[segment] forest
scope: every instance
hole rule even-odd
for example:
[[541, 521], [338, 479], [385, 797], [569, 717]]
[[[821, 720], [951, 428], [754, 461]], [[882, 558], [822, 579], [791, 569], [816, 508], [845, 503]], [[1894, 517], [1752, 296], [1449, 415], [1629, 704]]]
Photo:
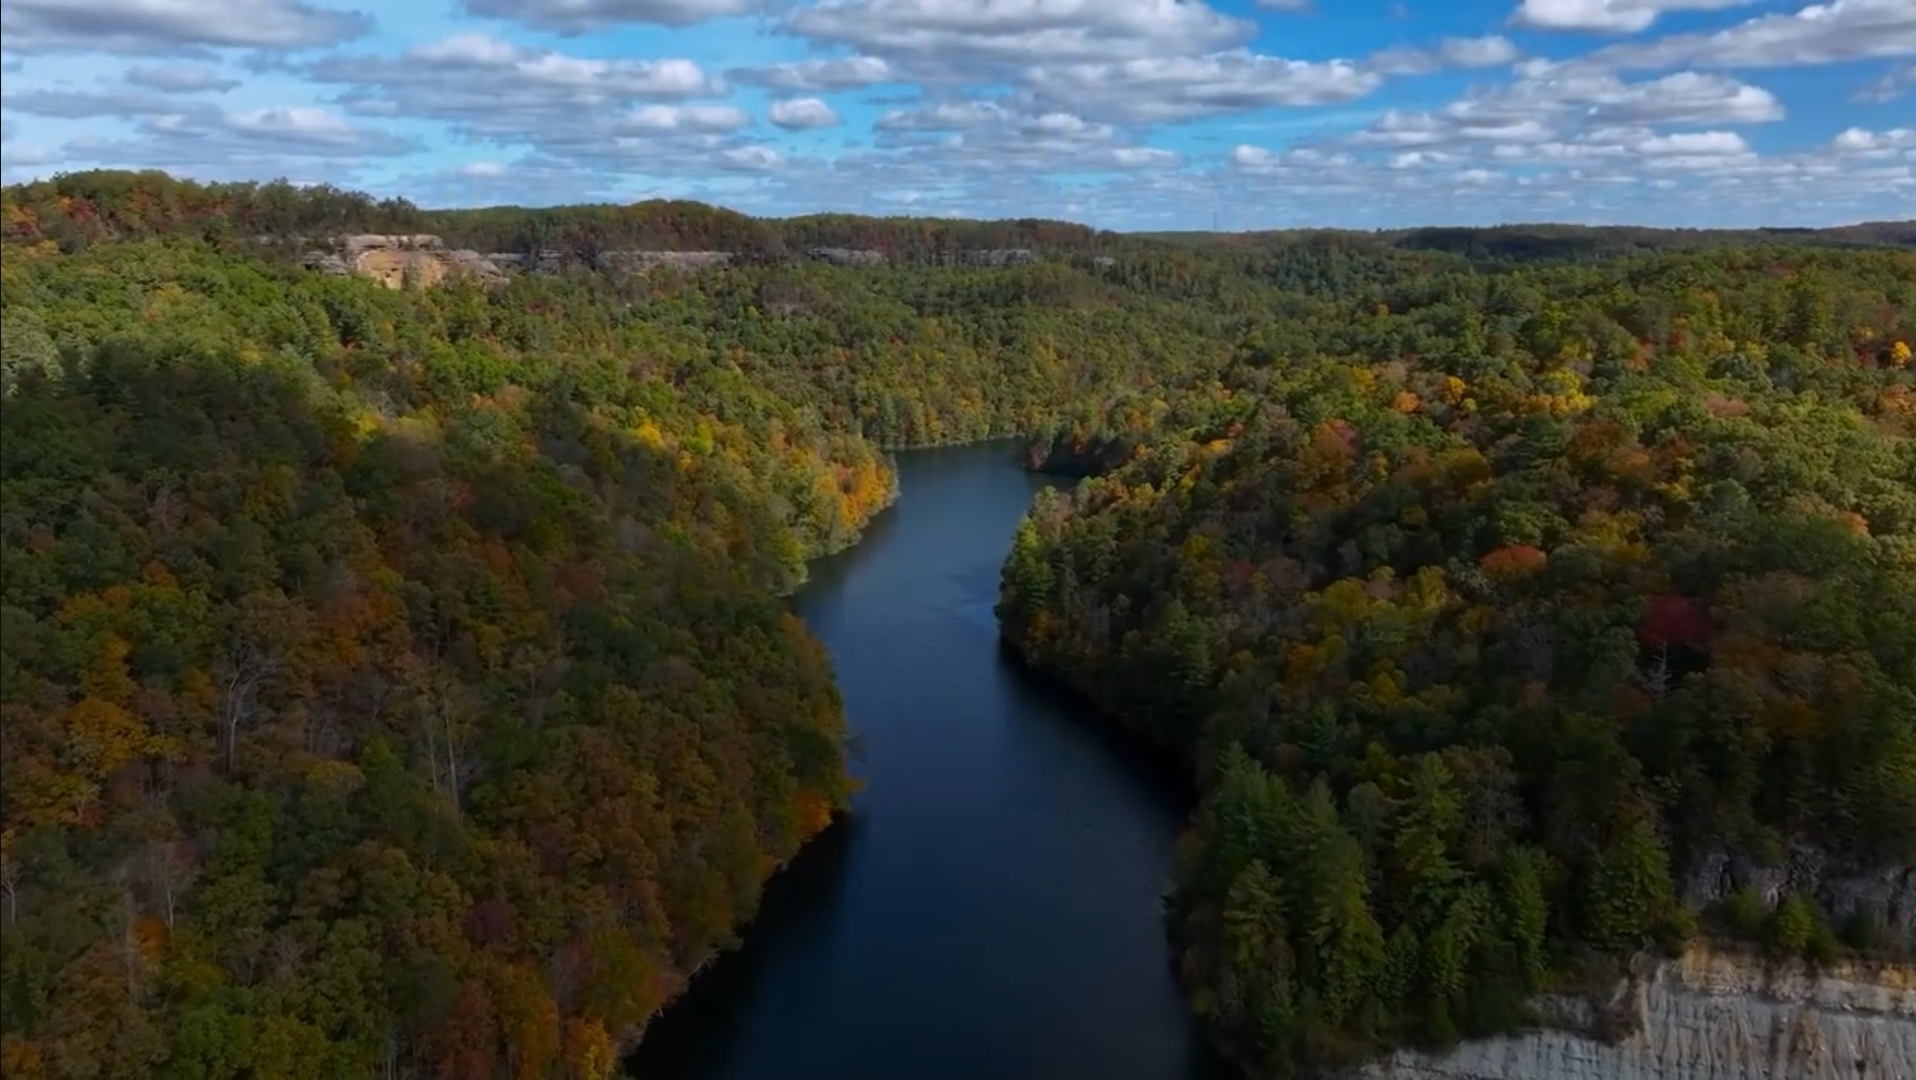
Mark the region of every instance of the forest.
[[1639, 950], [1675, 950], [1700, 933], [1745, 941], [1777, 958], [1907, 957], [1916, 947], [1905, 882], [1916, 853], [1916, 258], [1905, 252], [1763, 247], [1635, 256], [1584, 266], [1441, 274], [1324, 300], [1320, 317], [1248, 328], [1228, 369], [1193, 393], [1094, 406], [1034, 442], [1033, 460], [1065, 459], [1096, 475], [1068, 494], [1042, 494], [1013, 542], [998, 607], [1005, 638], [1023, 656], [1191, 763], [1205, 796], [1182, 848], [1171, 914], [1182, 974], [1197, 1009], [1234, 1058], [1260, 1077], [1334, 1068], [1396, 1044], [1435, 1047], [1526, 1023], [1536, 993], [1603, 986]]
[[[812, 557], [849, 545], [896, 494], [888, 449], [1032, 435], [1031, 464], [1093, 478], [1034, 507], [1006, 564], [1001, 619], [1008, 642], [1189, 761], [1205, 788], [1171, 913], [1193, 1003], [1261, 1074], [1517, 1023], [1525, 998], [1638, 947], [1716, 929], [1818, 957], [1907, 949], [1909, 931], [1841, 890], [1695, 901], [1684, 872], [1718, 857], [1775, 862], [1812, 849], [1845, 873], [1908, 863], [1916, 836], [1916, 259], [1895, 229], [1802, 238], [1524, 230], [1469, 238], [1321, 232], [1225, 240], [1115, 236], [1064, 223], [814, 217], [768, 222], [693, 203], [444, 212], [319, 186], [194, 184], [157, 173], [86, 173], [0, 191], [0, 1071], [11, 1077], [610, 1077], [630, 1040], [750, 920], [766, 878], [847, 807], [857, 783], [829, 658], [782, 605]], [[402, 289], [304, 270], [274, 238], [427, 231], [481, 251], [628, 245], [746, 255], [723, 271], [552, 272]], [[885, 251], [879, 267], [826, 266], [799, 256], [821, 244]], [[1029, 248], [1031, 264], [970, 268], [959, 254]]]

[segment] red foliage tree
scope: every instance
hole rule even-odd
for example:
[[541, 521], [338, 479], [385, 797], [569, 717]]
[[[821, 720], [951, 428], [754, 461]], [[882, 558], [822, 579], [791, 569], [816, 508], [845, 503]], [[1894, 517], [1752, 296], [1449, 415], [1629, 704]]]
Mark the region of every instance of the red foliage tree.
[[1647, 609], [1637, 628], [1637, 641], [1649, 648], [1684, 646], [1701, 651], [1707, 650], [1714, 633], [1714, 627], [1708, 615], [1696, 600], [1675, 594], [1663, 594], [1651, 598]]

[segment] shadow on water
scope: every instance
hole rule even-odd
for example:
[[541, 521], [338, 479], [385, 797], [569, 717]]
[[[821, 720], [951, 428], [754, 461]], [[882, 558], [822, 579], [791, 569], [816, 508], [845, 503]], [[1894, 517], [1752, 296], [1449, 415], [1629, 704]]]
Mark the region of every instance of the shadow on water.
[[860, 815], [852, 812], [815, 837], [767, 887], [756, 919], [741, 933], [745, 943], [736, 951], [719, 959], [696, 978], [690, 990], [653, 1022], [640, 1046], [625, 1061], [626, 1076], [719, 1075], [738, 1042], [732, 1036], [751, 1022], [753, 1009], [768, 1007], [763, 990], [770, 944], [776, 941], [778, 950], [797, 953], [829, 947], [839, 912], [838, 899], [866, 823]]
[[881, 557], [886, 540], [898, 527], [899, 512], [895, 505], [884, 509], [867, 522], [858, 542], [831, 554], [815, 559], [808, 563], [806, 581], [795, 594], [786, 598], [788, 607], [798, 608], [807, 593], [814, 593], [834, 585], [855, 574], [863, 566]]
[[861, 544], [816, 562], [791, 607], [830, 650], [853, 733], [866, 751], [858, 771], [869, 783], [853, 816], [820, 836], [770, 886], [743, 948], [709, 968], [625, 1061], [626, 1075], [663, 1080], [1210, 1080], [1226, 1075], [1198, 1036], [1173, 981], [1161, 915], [1176, 833], [1193, 805], [1191, 780], [1176, 758], [1098, 714], [1082, 697], [1025, 669], [998, 641], [994, 605], [1003, 555], [1033, 493], [1058, 481], [1022, 472], [1009, 445], [900, 453], [901, 498], [869, 526]]
[[1033, 722], [1055, 724], [1069, 729], [1081, 741], [1087, 741], [1122, 767], [1126, 775], [1142, 789], [1163, 792], [1168, 811], [1184, 819], [1195, 809], [1199, 794], [1193, 772], [1179, 754], [1147, 736], [1124, 726], [1117, 718], [1108, 714], [1082, 693], [1058, 679], [1030, 667], [1014, 647], [1000, 639], [997, 652], [998, 664], [1008, 683], [1017, 688], [1022, 698], [1036, 707], [1028, 710]]

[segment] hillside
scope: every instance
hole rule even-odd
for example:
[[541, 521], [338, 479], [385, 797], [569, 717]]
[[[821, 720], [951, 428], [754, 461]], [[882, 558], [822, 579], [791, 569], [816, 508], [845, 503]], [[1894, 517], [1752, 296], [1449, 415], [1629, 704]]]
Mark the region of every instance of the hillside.
[[1197, 1007], [1234, 1055], [1262, 1076], [1350, 1062], [1392, 1044], [1439, 1046], [1524, 1023], [1538, 992], [1601, 985], [1640, 946], [1675, 949], [1701, 930], [1758, 939], [1779, 955], [1901, 957], [1916, 950], [1916, 649], [1916, 259], [1907, 253], [1801, 249], [1660, 255], [1571, 268], [1408, 281], [1245, 336], [1237, 361], [1206, 396], [1124, 405], [1038, 441], [1033, 457], [1086, 459], [1101, 476], [1034, 506], [1006, 563], [999, 611], [1005, 636], [1025, 658], [1193, 761], [1206, 788], [1172, 905], [1182, 967]]
[[[1334, 232], [1235, 244], [1113, 236], [1062, 223], [747, 217], [700, 204], [440, 211], [319, 187], [190, 184], [155, 173], [91, 173], [0, 191], [0, 1070], [10, 1077], [610, 1076], [617, 1051], [750, 919], [766, 877], [848, 804], [847, 737], [828, 659], [777, 599], [803, 581], [807, 559], [851, 544], [896, 492], [888, 448], [1031, 434], [1036, 465], [1105, 476], [1036, 508], [1007, 567], [1004, 630], [1026, 654], [1188, 754], [1212, 782], [1176, 913], [1196, 997], [1232, 1043], [1337, 1054], [1508, 1023], [1526, 991], [1654, 934], [1676, 941], [1718, 892], [1822, 855], [1816, 886], [1771, 915], [1764, 887], [1704, 913], [1803, 950], [1893, 951], [1909, 917], [1875, 920], [1854, 875], [1908, 863], [1912, 807], [1912, 549], [1911, 254], [1748, 238], [1579, 266], [1504, 270], [1502, 240], [1438, 245]], [[564, 254], [541, 271], [396, 283], [308, 269], [306, 238], [434, 234], [456, 250]], [[734, 252], [722, 269], [607, 272], [614, 251]], [[1439, 1003], [1359, 995], [1385, 955], [1399, 978], [1442, 976]], [[1439, 934], [1377, 898], [1408, 881], [1455, 925]], [[1490, 885], [1510, 879], [1523, 906], [1478, 937]], [[882, 252], [880, 261], [819, 258], [820, 248]]]
[[987, 270], [750, 265], [710, 275], [602, 275], [574, 266], [489, 287], [457, 277], [425, 290], [305, 270], [292, 252], [239, 239], [272, 225], [351, 232], [409, 227], [400, 210], [322, 190], [244, 189], [271, 213], [233, 225], [231, 190], [108, 175], [82, 200], [7, 188], [0, 341], [0, 493], [0, 770], [5, 896], [0, 1002], [7, 1076], [606, 1076], [621, 1045], [751, 916], [764, 877], [847, 803], [843, 712], [823, 653], [775, 599], [803, 579], [806, 559], [851, 543], [894, 493], [886, 445], [967, 441], [1049, 426], [1056, 405], [1223, 363], [1223, 316], [1054, 265]]

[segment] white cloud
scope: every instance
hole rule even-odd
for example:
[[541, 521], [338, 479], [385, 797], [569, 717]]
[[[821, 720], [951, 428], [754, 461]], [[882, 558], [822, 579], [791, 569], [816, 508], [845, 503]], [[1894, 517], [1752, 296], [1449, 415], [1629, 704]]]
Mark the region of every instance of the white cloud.
[[722, 166], [731, 169], [756, 172], [778, 169], [785, 164], [784, 156], [772, 148], [761, 145], [747, 145], [728, 149], [721, 152], [720, 159]]
[[1857, 100], [1880, 103], [1896, 100], [1904, 96], [1916, 87], [1916, 63], [1905, 63], [1896, 65], [1856, 95]]
[[367, 14], [318, 7], [298, 0], [247, 0], [242, 4], [211, 0], [9, 0], [0, 11], [0, 39], [9, 53], [98, 52], [137, 54], [164, 54], [199, 48], [299, 49], [336, 44], [365, 35], [373, 26]]
[[716, 18], [749, 14], [761, 8], [761, 0], [464, 0], [464, 9], [475, 15], [515, 21], [536, 29], [567, 35], [576, 35], [625, 23], [654, 24], [672, 27], [682, 27]]
[[1464, 142], [1492, 143], [1533, 142], [1620, 126], [1741, 124], [1780, 121], [1785, 115], [1780, 101], [1769, 91], [1723, 76], [1687, 72], [1631, 84], [1609, 75], [1577, 74], [1548, 68], [1543, 76], [1522, 78], [1505, 86], [1480, 89], [1438, 110], [1423, 112], [1388, 111], [1354, 138], [1360, 144], [1388, 146], [1430, 146]]
[[[1277, 224], [1375, 225], [1529, 219], [1710, 222], [1890, 217], [1916, 204], [1912, 125], [1889, 106], [1912, 85], [1914, 0], [1607, 0], [1502, 0], [1524, 32], [1443, 38], [1415, 20], [1352, 13], [1342, 4], [1200, 0], [466, 0], [418, 9], [348, 0], [264, 0], [236, 7], [195, 0], [4, 0], [6, 177], [104, 165], [164, 167], [206, 178], [303, 176], [433, 203], [613, 201], [664, 193], [775, 214], [825, 209], [941, 215], [1064, 216], [1124, 227]], [[1775, 125], [1774, 144], [1814, 149], [1757, 152], [1752, 127]], [[1666, 33], [1666, 12], [1714, 12]], [[1425, 74], [1468, 71], [1462, 92]], [[1542, 29], [1595, 31], [1612, 40], [1530, 33]], [[376, 38], [368, 18], [342, 12], [356, 4], [382, 15]], [[1754, 70], [1802, 65], [1791, 79]]]
[[947, 76], [978, 64], [1092, 63], [1193, 54], [1240, 45], [1256, 32], [1251, 22], [1222, 14], [1200, 0], [822, 0], [788, 15], [785, 24], [792, 33], [814, 40], [852, 46], [927, 74]]
[[891, 164], [925, 168], [929, 175], [982, 177], [1017, 172], [1030, 174], [1117, 171], [1174, 167], [1182, 163], [1182, 155], [1127, 140], [1114, 124], [1096, 122], [1066, 111], [1024, 111], [1015, 103], [998, 100], [963, 100], [889, 112], [876, 121], [877, 148], [891, 159]]
[[1503, 37], [1494, 35], [1480, 38], [1445, 38], [1439, 43], [1438, 55], [1453, 66], [1467, 68], [1489, 67], [1513, 62], [1521, 55], [1514, 43]]
[[1716, 32], [1671, 35], [1660, 39], [1611, 45], [1577, 62], [1602, 67], [1669, 68], [1682, 66], [1714, 68], [1750, 68], [1804, 66], [1868, 59], [1916, 56], [1916, 0], [1832, 0], [1799, 8], [1796, 12], [1764, 14]]
[[1742, 136], [1733, 132], [1709, 131], [1647, 136], [1636, 143], [1635, 148], [1641, 153], [1654, 156], [1704, 156], [1743, 155], [1749, 153], [1749, 146]]
[[1159, 122], [1183, 120], [1226, 112], [1276, 107], [1302, 107], [1351, 101], [1373, 92], [1383, 83], [1382, 75], [1347, 60], [1313, 62], [1285, 59], [1237, 50], [1193, 57], [1153, 57], [1111, 62], [1048, 65], [1025, 70], [1022, 81], [1040, 100], [1060, 105], [1072, 103], [1089, 115], [1121, 122]]
[[825, 91], [857, 88], [898, 81], [899, 77], [888, 62], [880, 57], [859, 55], [849, 57], [788, 62], [765, 67], [733, 69], [726, 74], [739, 82], [792, 91]]
[[1393, 48], [1374, 54], [1367, 65], [1374, 70], [1387, 75], [1411, 75], [1431, 73], [1449, 68], [1475, 69], [1511, 64], [1522, 57], [1521, 50], [1507, 38], [1495, 35], [1477, 38], [1443, 38], [1434, 49], [1406, 48]]
[[812, 130], [838, 126], [842, 123], [838, 114], [825, 102], [815, 97], [806, 97], [776, 101], [772, 104], [768, 117], [774, 125], [789, 130]]
[[225, 92], [240, 86], [239, 80], [222, 76], [215, 70], [199, 67], [175, 66], [163, 68], [133, 67], [126, 72], [124, 79], [127, 84], [168, 93]]
[[1523, 0], [1512, 19], [1513, 23], [1539, 29], [1620, 33], [1638, 33], [1651, 27], [1663, 13], [1674, 11], [1713, 11], [1745, 5], [1753, 0]]
[[743, 110], [731, 105], [699, 105], [649, 104], [633, 109], [614, 123], [612, 130], [619, 132], [670, 133], [676, 132], [721, 133], [731, 132], [750, 125], [750, 118]]
[[1916, 149], [1916, 129], [1898, 128], [1878, 132], [1852, 126], [1838, 134], [1831, 142], [1831, 149], [1846, 155], [1882, 156], [1908, 150]]
[[546, 133], [588, 134], [591, 128], [608, 122], [636, 99], [667, 100], [723, 96], [725, 84], [688, 59], [587, 59], [552, 51], [533, 51], [481, 34], [465, 34], [420, 45], [402, 56], [335, 56], [313, 63], [306, 72], [319, 83], [341, 85], [340, 102], [356, 113], [444, 122], [470, 136], [532, 143]]
[[[312, 106], [292, 105], [230, 111], [208, 105], [183, 103], [178, 112], [149, 111], [129, 118], [132, 136], [123, 138], [75, 138], [58, 150], [41, 152], [42, 164], [66, 167], [166, 168], [212, 178], [262, 178], [311, 169], [350, 169], [377, 160], [403, 157], [419, 150], [417, 141], [353, 121], [337, 112]], [[5, 162], [12, 171], [29, 166], [10, 149]]]
[[396, 118], [441, 125], [453, 136], [497, 147], [530, 152], [554, 168], [692, 178], [746, 167], [758, 158], [731, 153], [747, 146], [739, 141], [752, 119], [740, 106], [716, 102], [733, 92], [727, 82], [684, 58], [610, 59], [525, 47], [483, 34], [467, 33], [424, 43], [400, 55], [337, 55], [310, 64], [303, 70], [314, 81], [337, 88], [334, 99], [350, 114], [370, 118]]

